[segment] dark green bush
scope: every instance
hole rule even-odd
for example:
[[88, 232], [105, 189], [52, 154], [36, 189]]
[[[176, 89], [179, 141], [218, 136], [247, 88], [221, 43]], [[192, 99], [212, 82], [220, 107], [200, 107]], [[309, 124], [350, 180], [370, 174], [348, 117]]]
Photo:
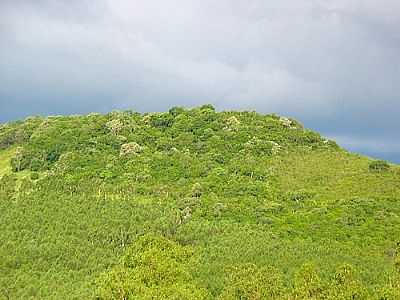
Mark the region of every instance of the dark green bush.
[[60, 153], [56, 150], [50, 150], [47, 154], [46, 160], [50, 163], [54, 163], [55, 162], [59, 159], [60, 155]]
[[41, 161], [41, 160], [37, 158], [33, 158], [30, 163], [30, 169], [31, 171], [35, 171], [35, 172], [40, 170], [44, 165], [43, 161]]
[[207, 110], [215, 112], [215, 109], [213, 105], [211, 104], [204, 104], [206, 105], [202, 105], [200, 108], [200, 110]]
[[185, 112], [185, 109], [183, 107], [179, 107], [175, 106], [177, 107], [172, 107], [169, 111], [170, 114], [175, 117]]
[[173, 124], [174, 120], [174, 116], [170, 114], [166, 113], [161, 113], [163, 114], [158, 114], [151, 116], [150, 121], [151, 125], [155, 127], [166, 128], [164, 127], [169, 127]]
[[390, 168], [390, 166], [386, 161], [382, 160], [374, 160], [376, 161], [372, 161], [369, 165], [369, 170], [373, 172], [384, 172], [389, 170]]
[[18, 147], [14, 156], [10, 161], [11, 167], [14, 172], [18, 172], [26, 169], [29, 168], [32, 155], [24, 149], [22, 147]]
[[31, 180], [35, 180], [39, 179], [39, 174], [36, 172], [32, 172], [30, 176]]

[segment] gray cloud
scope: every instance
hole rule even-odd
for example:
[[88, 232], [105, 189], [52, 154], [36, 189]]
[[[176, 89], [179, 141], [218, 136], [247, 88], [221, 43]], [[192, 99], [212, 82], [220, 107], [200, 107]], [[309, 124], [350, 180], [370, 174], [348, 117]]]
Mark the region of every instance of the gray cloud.
[[[247, 109], [293, 116], [326, 135], [338, 137], [339, 142], [352, 149], [377, 156], [388, 157], [385, 153], [392, 153], [390, 159], [400, 161], [400, 149], [392, 142], [398, 139], [400, 104], [400, 4], [397, 0], [367, 0], [235, 1], [231, 0], [211, 1], [132, 1], [112, 0], [86, 1], [33, 1], [3, 0], [0, 5], [0, 121], [36, 114], [83, 113], [91, 111], [132, 108], [141, 111], [164, 110], [173, 105], [193, 106], [206, 102], [215, 104], [218, 109]], [[381, 146], [373, 148], [369, 146], [374, 141]]]

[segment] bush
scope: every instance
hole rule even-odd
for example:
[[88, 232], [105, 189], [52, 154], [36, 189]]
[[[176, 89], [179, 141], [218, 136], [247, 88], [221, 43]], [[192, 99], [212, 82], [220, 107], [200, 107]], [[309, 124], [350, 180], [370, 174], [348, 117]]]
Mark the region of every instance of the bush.
[[4, 199], [11, 198], [13, 197], [16, 189], [17, 179], [15, 176], [16, 175], [4, 175], [4, 176], [0, 178], [0, 199]]
[[328, 292], [328, 299], [353, 299], [355, 300], [370, 299], [368, 292], [364, 285], [357, 279], [354, 269], [351, 265], [345, 264], [340, 266], [334, 276], [333, 281], [330, 286]]
[[28, 168], [30, 164], [31, 157], [30, 156], [22, 147], [18, 147], [14, 156], [11, 160], [11, 167], [14, 172], [18, 172]]
[[286, 198], [289, 200], [297, 202], [302, 202], [308, 200], [309, 200], [315, 197], [315, 193], [314, 192], [303, 189], [296, 191], [295, 192], [291, 191], [286, 194]]
[[139, 238], [126, 251], [120, 263], [112, 270], [104, 274], [97, 282], [97, 299], [160, 299], [199, 300], [208, 298], [207, 291], [203, 288], [199, 287], [190, 272], [190, 269], [197, 261], [192, 249], [160, 236], [147, 235]]
[[123, 128], [123, 124], [119, 119], [115, 119], [110, 121], [105, 124], [107, 128], [112, 134], [117, 135]]
[[135, 142], [130, 142], [132, 143], [127, 143], [122, 145], [120, 151], [120, 156], [122, 156], [132, 154], [137, 154], [143, 151], [143, 147], [138, 144]]
[[207, 110], [215, 112], [215, 109], [213, 105], [211, 104], [204, 104], [206, 105], [202, 105], [200, 108], [200, 110]]
[[306, 263], [296, 272], [295, 277], [295, 287], [293, 291], [293, 299], [319, 299], [323, 297], [324, 287], [317, 271], [316, 267], [312, 264]]
[[46, 159], [49, 163], [53, 163], [57, 161], [58, 161], [59, 157], [60, 157], [60, 153], [56, 150], [51, 150], [47, 153], [46, 158]]
[[245, 264], [229, 268], [227, 271], [227, 275], [225, 287], [218, 299], [223, 300], [246, 299], [282, 299], [285, 292], [285, 288], [283, 282], [281, 273], [278, 270], [271, 267], [262, 267], [260, 268], [252, 264]]
[[170, 114], [175, 117], [185, 112], [185, 109], [183, 107], [179, 107], [175, 106], [176, 107], [172, 107], [169, 111]]
[[369, 165], [369, 170], [373, 172], [384, 172], [389, 170], [390, 168], [390, 166], [386, 161], [382, 160], [375, 160], [377, 161], [372, 161]]
[[30, 163], [30, 170], [35, 172], [40, 170], [43, 166], [44, 165], [43, 161], [42, 161], [37, 158], [33, 158]]
[[201, 196], [202, 194], [202, 190], [203, 190], [201, 185], [199, 183], [195, 183], [192, 187], [191, 194], [192, 197], [196, 197], [197, 198]]
[[278, 148], [272, 143], [271, 142], [262, 140], [255, 137], [253, 137], [253, 138], [244, 144], [244, 148], [251, 153], [255, 155], [271, 155], [273, 151], [273, 147], [275, 146], [275, 150]]
[[174, 120], [174, 116], [172, 114], [166, 113], [161, 113], [159, 114], [155, 114], [151, 116], [150, 120], [150, 124], [154, 127], [165, 128], [169, 127], [173, 124]]
[[39, 174], [36, 172], [32, 172], [30, 176], [31, 180], [35, 180], [39, 179]]

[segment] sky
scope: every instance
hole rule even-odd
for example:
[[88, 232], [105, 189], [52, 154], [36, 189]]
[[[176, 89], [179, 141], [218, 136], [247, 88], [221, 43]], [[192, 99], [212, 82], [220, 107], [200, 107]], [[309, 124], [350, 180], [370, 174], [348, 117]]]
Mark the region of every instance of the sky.
[[198, 0], [145, 0], [0, 0], [0, 123], [23, 118], [30, 115], [80, 114], [130, 109], [142, 112], [166, 110], [173, 106], [195, 106], [211, 102], [218, 110], [253, 110], [263, 113], [275, 113], [296, 118], [308, 127], [337, 142], [348, 150], [400, 163], [400, 1], [396, 0]]

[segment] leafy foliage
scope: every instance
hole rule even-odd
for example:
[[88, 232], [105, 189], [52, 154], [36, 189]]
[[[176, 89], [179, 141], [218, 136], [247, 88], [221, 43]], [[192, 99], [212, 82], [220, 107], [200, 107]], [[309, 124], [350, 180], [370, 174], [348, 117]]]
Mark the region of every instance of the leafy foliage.
[[377, 161], [372, 161], [369, 165], [369, 170], [372, 171], [380, 172], [387, 171], [390, 169], [390, 166], [386, 161], [382, 160], [375, 160]]
[[203, 288], [198, 288], [189, 271], [190, 266], [193, 262], [193, 250], [188, 247], [183, 247], [176, 243], [168, 240], [162, 237], [147, 235], [139, 238], [126, 252], [122, 258], [120, 265], [116, 266], [113, 270], [104, 274], [99, 281], [99, 287], [97, 299], [162, 299], [197, 300], [206, 299], [207, 295], [207, 291]]
[[292, 119], [252, 112], [217, 112], [210, 104], [191, 109], [175, 107], [166, 112], [142, 114], [130, 111], [81, 116], [33, 118], [1, 125], [0, 130], [0, 298], [14, 299], [399, 299], [399, 252], [397, 244], [400, 234], [400, 167], [349, 153]]

